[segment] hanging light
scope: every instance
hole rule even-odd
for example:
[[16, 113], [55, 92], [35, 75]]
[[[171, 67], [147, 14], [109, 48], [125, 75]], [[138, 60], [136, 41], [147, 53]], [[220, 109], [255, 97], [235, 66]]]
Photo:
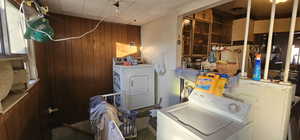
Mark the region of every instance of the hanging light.
[[121, 1], [117, 0], [116, 1], [113, 5], [115, 8], [115, 12], [116, 16], [120, 16], [120, 2]]
[[[281, 3], [287, 2], [289, 0], [275, 0], [276, 2], [275, 1], [276, 4]], [[273, 2], [273, 0], [270, 0], [270, 2]]]

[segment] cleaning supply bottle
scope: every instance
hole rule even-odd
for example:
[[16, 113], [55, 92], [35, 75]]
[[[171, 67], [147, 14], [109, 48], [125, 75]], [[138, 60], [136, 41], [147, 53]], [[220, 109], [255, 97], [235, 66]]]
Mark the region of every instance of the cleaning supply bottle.
[[216, 61], [216, 47], [213, 47], [212, 50], [209, 55], [208, 60], [210, 63], [215, 63]]
[[256, 54], [255, 63], [253, 74], [253, 79], [252, 77], [253, 80], [260, 81], [261, 79], [261, 54]]

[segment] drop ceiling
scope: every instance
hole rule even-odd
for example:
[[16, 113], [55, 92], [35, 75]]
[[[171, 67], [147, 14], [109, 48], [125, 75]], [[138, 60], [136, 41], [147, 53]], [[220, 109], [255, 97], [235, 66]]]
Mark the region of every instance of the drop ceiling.
[[106, 21], [129, 24], [141, 25], [171, 12], [176, 12], [177, 8], [185, 4], [195, 0], [120, 0], [120, 13], [118, 16], [116, 13], [116, 9], [113, 5], [116, 0], [46, 0], [47, 3], [51, 12], [56, 13], [67, 15], [82, 17], [92, 19], [99, 19], [104, 16]]

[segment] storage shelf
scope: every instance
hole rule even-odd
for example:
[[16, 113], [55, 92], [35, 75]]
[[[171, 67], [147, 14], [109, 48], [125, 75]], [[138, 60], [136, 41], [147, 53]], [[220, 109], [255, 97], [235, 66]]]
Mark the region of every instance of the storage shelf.
[[28, 94], [32, 87], [33, 87], [40, 81], [38, 80], [31, 80], [33, 81], [29, 81], [28, 86], [28, 88], [23, 90], [19, 90], [14, 92], [9, 93], [7, 97], [1, 101], [0, 102], [0, 114], [3, 114], [7, 112], [12, 108], [19, 102], [27, 95], [28, 95]]

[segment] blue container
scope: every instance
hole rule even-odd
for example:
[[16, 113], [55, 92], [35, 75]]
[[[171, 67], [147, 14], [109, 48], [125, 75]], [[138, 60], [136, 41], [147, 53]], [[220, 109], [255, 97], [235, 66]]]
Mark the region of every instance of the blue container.
[[251, 79], [258, 81], [262, 80], [261, 79], [261, 56], [262, 55], [258, 54], [257, 53], [255, 61], [255, 65], [253, 73], [253, 78]]

